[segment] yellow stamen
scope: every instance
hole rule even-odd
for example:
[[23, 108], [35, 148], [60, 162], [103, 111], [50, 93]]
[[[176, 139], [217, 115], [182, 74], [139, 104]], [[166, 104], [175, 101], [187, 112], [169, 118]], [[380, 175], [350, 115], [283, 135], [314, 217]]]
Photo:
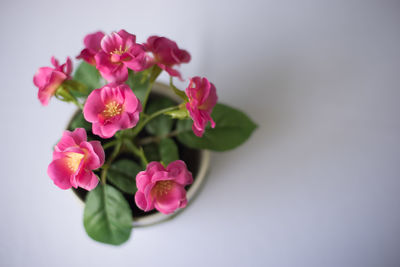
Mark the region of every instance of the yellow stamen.
[[127, 52], [129, 49], [129, 47], [124, 47], [126, 48], [122, 49], [122, 45], [120, 45], [119, 49], [115, 49], [112, 53], [111, 51], [111, 54], [115, 54], [122, 55], [122, 54]]
[[105, 108], [102, 113], [102, 114], [106, 119], [111, 118], [115, 116], [120, 115], [122, 112], [122, 105], [121, 105], [116, 101], [110, 101], [112, 102], [108, 102], [105, 106]]
[[167, 195], [170, 190], [172, 189], [173, 183], [172, 181], [168, 180], [166, 181], [161, 181], [157, 182], [153, 189], [152, 189], [155, 194], [159, 196]]
[[76, 172], [79, 167], [80, 164], [84, 156], [84, 155], [80, 153], [71, 152], [67, 154], [67, 164], [71, 171]]

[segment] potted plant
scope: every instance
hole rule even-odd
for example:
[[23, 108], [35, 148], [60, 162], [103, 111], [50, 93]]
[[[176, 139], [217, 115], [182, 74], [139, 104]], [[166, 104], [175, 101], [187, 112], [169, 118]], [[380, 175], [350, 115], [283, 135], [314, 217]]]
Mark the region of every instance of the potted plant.
[[[100, 242], [118, 245], [129, 239], [132, 228], [159, 222], [175, 216], [198, 191], [207, 171], [209, 160], [208, 150], [223, 151], [235, 148], [247, 140], [256, 127], [255, 123], [239, 110], [217, 102], [216, 87], [207, 78], [196, 76], [189, 79], [187, 87], [183, 92], [172, 83], [174, 78], [183, 79], [176, 67], [183, 63], [188, 63], [191, 58], [187, 51], [179, 48], [176, 43], [164, 37], [150, 36], [144, 44], [137, 43], [135, 35], [122, 30], [107, 35], [102, 32], [97, 32], [87, 35], [84, 40], [85, 47], [77, 57], [82, 61], [72, 76], [72, 61], [68, 58], [62, 65], [54, 57], [50, 60], [53, 66], [40, 68], [34, 76], [34, 83], [38, 88], [38, 98], [43, 106], [47, 105], [53, 96], [60, 100], [75, 104], [78, 108], [60, 139], [54, 148], [53, 159], [48, 167], [47, 173], [57, 187], [65, 190], [70, 188], [85, 202], [84, 215], [84, 227], [90, 237]], [[171, 76], [169, 86], [155, 82], [163, 70]]]

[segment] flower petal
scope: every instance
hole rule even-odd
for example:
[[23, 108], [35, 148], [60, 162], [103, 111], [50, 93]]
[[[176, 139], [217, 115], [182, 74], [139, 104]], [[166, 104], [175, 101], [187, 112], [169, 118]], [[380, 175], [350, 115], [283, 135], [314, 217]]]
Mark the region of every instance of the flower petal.
[[170, 176], [169, 176], [167, 171], [158, 171], [152, 175], [151, 178], [151, 182], [154, 183], [158, 182], [159, 181], [173, 180], [175, 178]]
[[123, 41], [123, 48], [129, 48], [133, 46], [136, 42], [136, 36], [132, 34], [131, 34], [126, 31], [122, 29], [122, 30], [119, 31], [118, 34], [121, 38]]
[[68, 166], [67, 158], [64, 157], [53, 161], [49, 164], [47, 172], [49, 176], [53, 181], [55, 185], [64, 190], [71, 188], [70, 178], [72, 174], [73, 174], [71, 169]]
[[106, 138], [103, 136], [102, 129], [102, 124], [98, 122], [96, 122], [92, 124], [92, 130], [93, 134], [97, 135], [103, 138]]
[[157, 196], [154, 202], [154, 205], [157, 210], [165, 214], [169, 214], [175, 211], [176, 209], [185, 207], [187, 203], [186, 194], [184, 187], [176, 183], [173, 183], [172, 187], [166, 194], [162, 194], [158, 195]]
[[122, 64], [113, 72], [113, 76], [111, 78], [110, 76], [108, 81], [112, 82], [121, 83], [125, 82], [128, 78], [128, 71], [127, 67], [123, 64]]
[[73, 137], [72, 133], [70, 131], [66, 130], [63, 134], [60, 140], [55, 147], [55, 151], [61, 152], [66, 150], [68, 148], [74, 146], [78, 146], [78, 145]]
[[133, 92], [132, 89], [125, 85], [124, 86], [120, 86], [121, 89], [123, 89], [124, 97], [125, 97], [124, 106], [124, 110], [127, 112], [131, 113], [136, 112], [140, 112], [142, 111], [142, 107], [141, 104], [139, 100]]
[[183, 80], [179, 71], [176, 70], [171, 67], [165, 65], [159, 64], [157, 64], [160, 68], [166, 71], [170, 76], [177, 77], [182, 81]]
[[76, 177], [79, 188], [80, 187], [89, 191], [90, 191], [95, 188], [98, 184], [99, 183], [99, 179], [97, 177], [92, 171], [82, 170]]
[[84, 43], [85, 47], [93, 51], [98, 51], [101, 49], [101, 45], [100, 44], [102, 39], [105, 35], [103, 32], [99, 31], [94, 33], [86, 35], [84, 39]]
[[110, 138], [115, 135], [115, 134], [120, 128], [118, 124], [113, 123], [109, 123], [101, 126], [102, 138]]
[[64, 73], [69, 77], [72, 71], [72, 62], [70, 58], [68, 56], [66, 62], [66, 63], [62, 65], [62, 68], [61, 68]]
[[92, 50], [85, 48], [80, 53], [76, 58], [78, 59], [82, 59], [86, 61], [88, 63], [92, 65], [96, 65], [95, 59], [94, 58], [96, 54]]
[[59, 63], [59, 62], [53, 55], [51, 58], [51, 62], [54, 67], [57, 68], [60, 66]]
[[154, 209], [154, 204], [146, 199], [145, 194], [139, 191], [137, 191], [135, 195], [135, 202], [138, 207], [146, 212], [151, 210]]
[[100, 141], [89, 141], [89, 142], [92, 146], [94, 151], [98, 157], [99, 159], [100, 166], [96, 168], [98, 168], [104, 164], [105, 160], [105, 153]]
[[191, 172], [189, 172], [186, 165], [184, 161], [180, 160], [176, 160], [176, 161], [170, 163], [167, 167], [168, 176], [173, 177], [174, 182], [175, 182], [184, 186], [193, 183], [193, 178]]
[[85, 150], [85, 163], [84, 168], [88, 170], [93, 170], [98, 168], [101, 166], [99, 157], [95, 152], [92, 146], [89, 142], [82, 142], [80, 145], [81, 148]]
[[119, 48], [119, 45], [122, 45], [122, 41], [120, 36], [115, 32], [113, 32], [109, 35], [107, 35], [103, 37], [100, 44], [103, 51], [107, 53], [108, 54], [114, 51]]
[[43, 87], [47, 84], [51, 74], [54, 70], [53, 68], [47, 67], [42, 67], [41, 69], [40, 67], [34, 76], [33, 81], [35, 86], [39, 88], [42, 87]]
[[146, 168], [146, 172], [148, 172], [149, 176], [152, 177], [156, 173], [160, 171], [165, 171], [165, 169], [163, 165], [159, 162], [153, 161], [149, 163]]
[[132, 119], [133, 118], [130, 114], [123, 112], [125, 113], [121, 114], [120, 118], [116, 124], [119, 128], [120, 129], [124, 129], [133, 128], [135, 124], [134, 123]]
[[[95, 55], [96, 67], [99, 71], [103, 78], [110, 82], [120, 82], [125, 81], [128, 77], [128, 72], [125, 66], [121, 63], [120, 62], [114, 63], [111, 60], [109, 55], [102, 51]], [[126, 76], [125, 78], [125, 74], [123, 69], [125, 69], [126, 71]]]
[[[87, 141], [87, 134], [85, 129], [83, 128], [76, 128], [72, 133], [71, 131], [71, 135], [74, 139], [77, 145], [78, 143], [78, 145], [82, 142]], [[68, 132], [70, 131], [66, 131], [64, 132]]]
[[98, 114], [102, 112], [104, 109], [104, 104], [101, 98], [101, 89], [97, 89], [92, 91], [88, 97], [86, 102], [84, 106], [83, 112], [85, 120], [92, 123], [98, 122]]
[[38, 97], [43, 106], [47, 106], [50, 99], [55, 93], [58, 88], [61, 84], [67, 77], [63, 72], [53, 70], [48, 78], [47, 82], [44, 86], [39, 88], [38, 95]]
[[206, 129], [201, 128], [197, 128], [195, 124], [193, 122], [192, 129], [194, 134], [198, 137], [202, 137], [205, 130]]
[[140, 171], [136, 176], [136, 185], [138, 189], [138, 191], [142, 191], [143, 192], [145, 188], [151, 181], [150, 177], [148, 176], [146, 171]]

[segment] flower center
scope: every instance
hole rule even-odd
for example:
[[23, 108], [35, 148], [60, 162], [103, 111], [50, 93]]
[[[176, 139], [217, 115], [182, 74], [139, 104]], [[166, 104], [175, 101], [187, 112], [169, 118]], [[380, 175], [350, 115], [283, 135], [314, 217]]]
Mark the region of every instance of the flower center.
[[160, 196], [167, 195], [170, 190], [172, 189], [173, 183], [172, 181], [168, 180], [164, 181], [158, 181], [153, 189], [154, 190], [153, 193], [154, 193], [158, 196]]
[[82, 160], [84, 156], [84, 155], [80, 153], [71, 152], [67, 154], [67, 163], [68, 167], [71, 171], [75, 172], [77, 171]]
[[111, 54], [123, 55], [122, 54], [126, 53], [129, 49], [129, 48], [128, 46], [123, 49], [122, 48], [122, 44], [121, 46], [120, 44], [119, 49], [115, 49], [112, 53], [111, 51]]
[[108, 102], [105, 106], [105, 109], [103, 110], [102, 115], [107, 119], [108, 119], [121, 114], [122, 112], [122, 105], [120, 104], [116, 101], [110, 101], [112, 102]]

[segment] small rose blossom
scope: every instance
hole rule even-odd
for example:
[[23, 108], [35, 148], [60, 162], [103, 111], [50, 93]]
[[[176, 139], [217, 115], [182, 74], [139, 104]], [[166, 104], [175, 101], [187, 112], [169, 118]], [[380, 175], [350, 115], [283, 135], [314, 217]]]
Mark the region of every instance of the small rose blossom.
[[83, 111], [84, 117], [87, 121], [92, 123], [92, 129], [93, 133], [103, 138], [110, 138], [119, 130], [131, 128], [135, 126], [139, 119], [139, 114], [142, 110], [141, 104], [129, 86], [125, 84], [116, 85], [118, 84], [111, 83], [99, 89], [94, 90], [87, 98]]
[[100, 51], [101, 51], [101, 46], [100, 44], [102, 39], [105, 35], [103, 32], [99, 31], [94, 33], [86, 35], [84, 39], [84, 43], [85, 47], [77, 57], [77, 59], [81, 59], [85, 60], [88, 64], [94, 65], [96, 64], [94, 56]]
[[175, 65], [179, 65], [182, 63], [188, 63], [191, 58], [189, 53], [185, 50], [180, 49], [175, 42], [165, 37], [154, 36], [149, 37], [145, 46], [146, 50], [153, 54], [153, 58], [149, 60], [150, 64], [156, 64], [162, 69], [168, 72], [172, 76], [181, 78], [180, 72], [172, 68]]
[[86, 131], [82, 128], [76, 128], [73, 132], [65, 131], [61, 139], [55, 147], [53, 154], [53, 160], [48, 167], [48, 174], [55, 184], [60, 188], [65, 190], [73, 187], [75, 188], [80, 187], [90, 191], [96, 187], [98, 183], [98, 179], [92, 170], [99, 168], [104, 164], [105, 154], [100, 142], [98, 141], [91, 141], [87, 142], [87, 138]]
[[192, 173], [188, 171], [185, 162], [178, 160], [170, 163], [166, 169], [160, 162], [150, 162], [147, 166], [146, 170], [138, 173], [136, 177], [136, 182], [138, 190], [135, 196], [135, 202], [139, 208], [145, 211], [149, 211], [155, 208], [162, 213], [167, 214], [174, 212], [176, 209], [185, 207], [187, 203], [185, 186], [193, 183]]
[[201, 78], [196, 76], [190, 79], [189, 85], [186, 89], [186, 94], [188, 97], [189, 101], [186, 105], [186, 107], [189, 112], [190, 116], [193, 120], [192, 128], [195, 135], [201, 137], [203, 134], [209, 120], [211, 123], [211, 127], [214, 128], [215, 127], [215, 123], [211, 116], [212, 110], [216, 104], [218, 99], [215, 86], [211, 83], [205, 78]]
[[144, 69], [146, 64], [146, 57], [143, 45], [137, 44], [136, 41], [136, 36], [129, 33], [124, 30], [120, 30], [118, 33], [114, 32], [111, 34], [103, 37], [101, 41], [101, 50], [95, 56], [96, 66], [100, 73], [107, 81], [120, 83], [126, 81], [128, 78], [128, 68], [136, 71], [140, 71]]
[[70, 75], [72, 71], [72, 63], [69, 57], [67, 59], [65, 64], [59, 65], [59, 61], [52, 56], [51, 62], [54, 68], [50, 67], [41, 67], [34, 76], [33, 81], [35, 86], [39, 88], [38, 94], [38, 98], [42, 105], [44, 106], [48, 105], [50, 99], [55, 93], [59, 86], [66, 80], [71, 78]]

